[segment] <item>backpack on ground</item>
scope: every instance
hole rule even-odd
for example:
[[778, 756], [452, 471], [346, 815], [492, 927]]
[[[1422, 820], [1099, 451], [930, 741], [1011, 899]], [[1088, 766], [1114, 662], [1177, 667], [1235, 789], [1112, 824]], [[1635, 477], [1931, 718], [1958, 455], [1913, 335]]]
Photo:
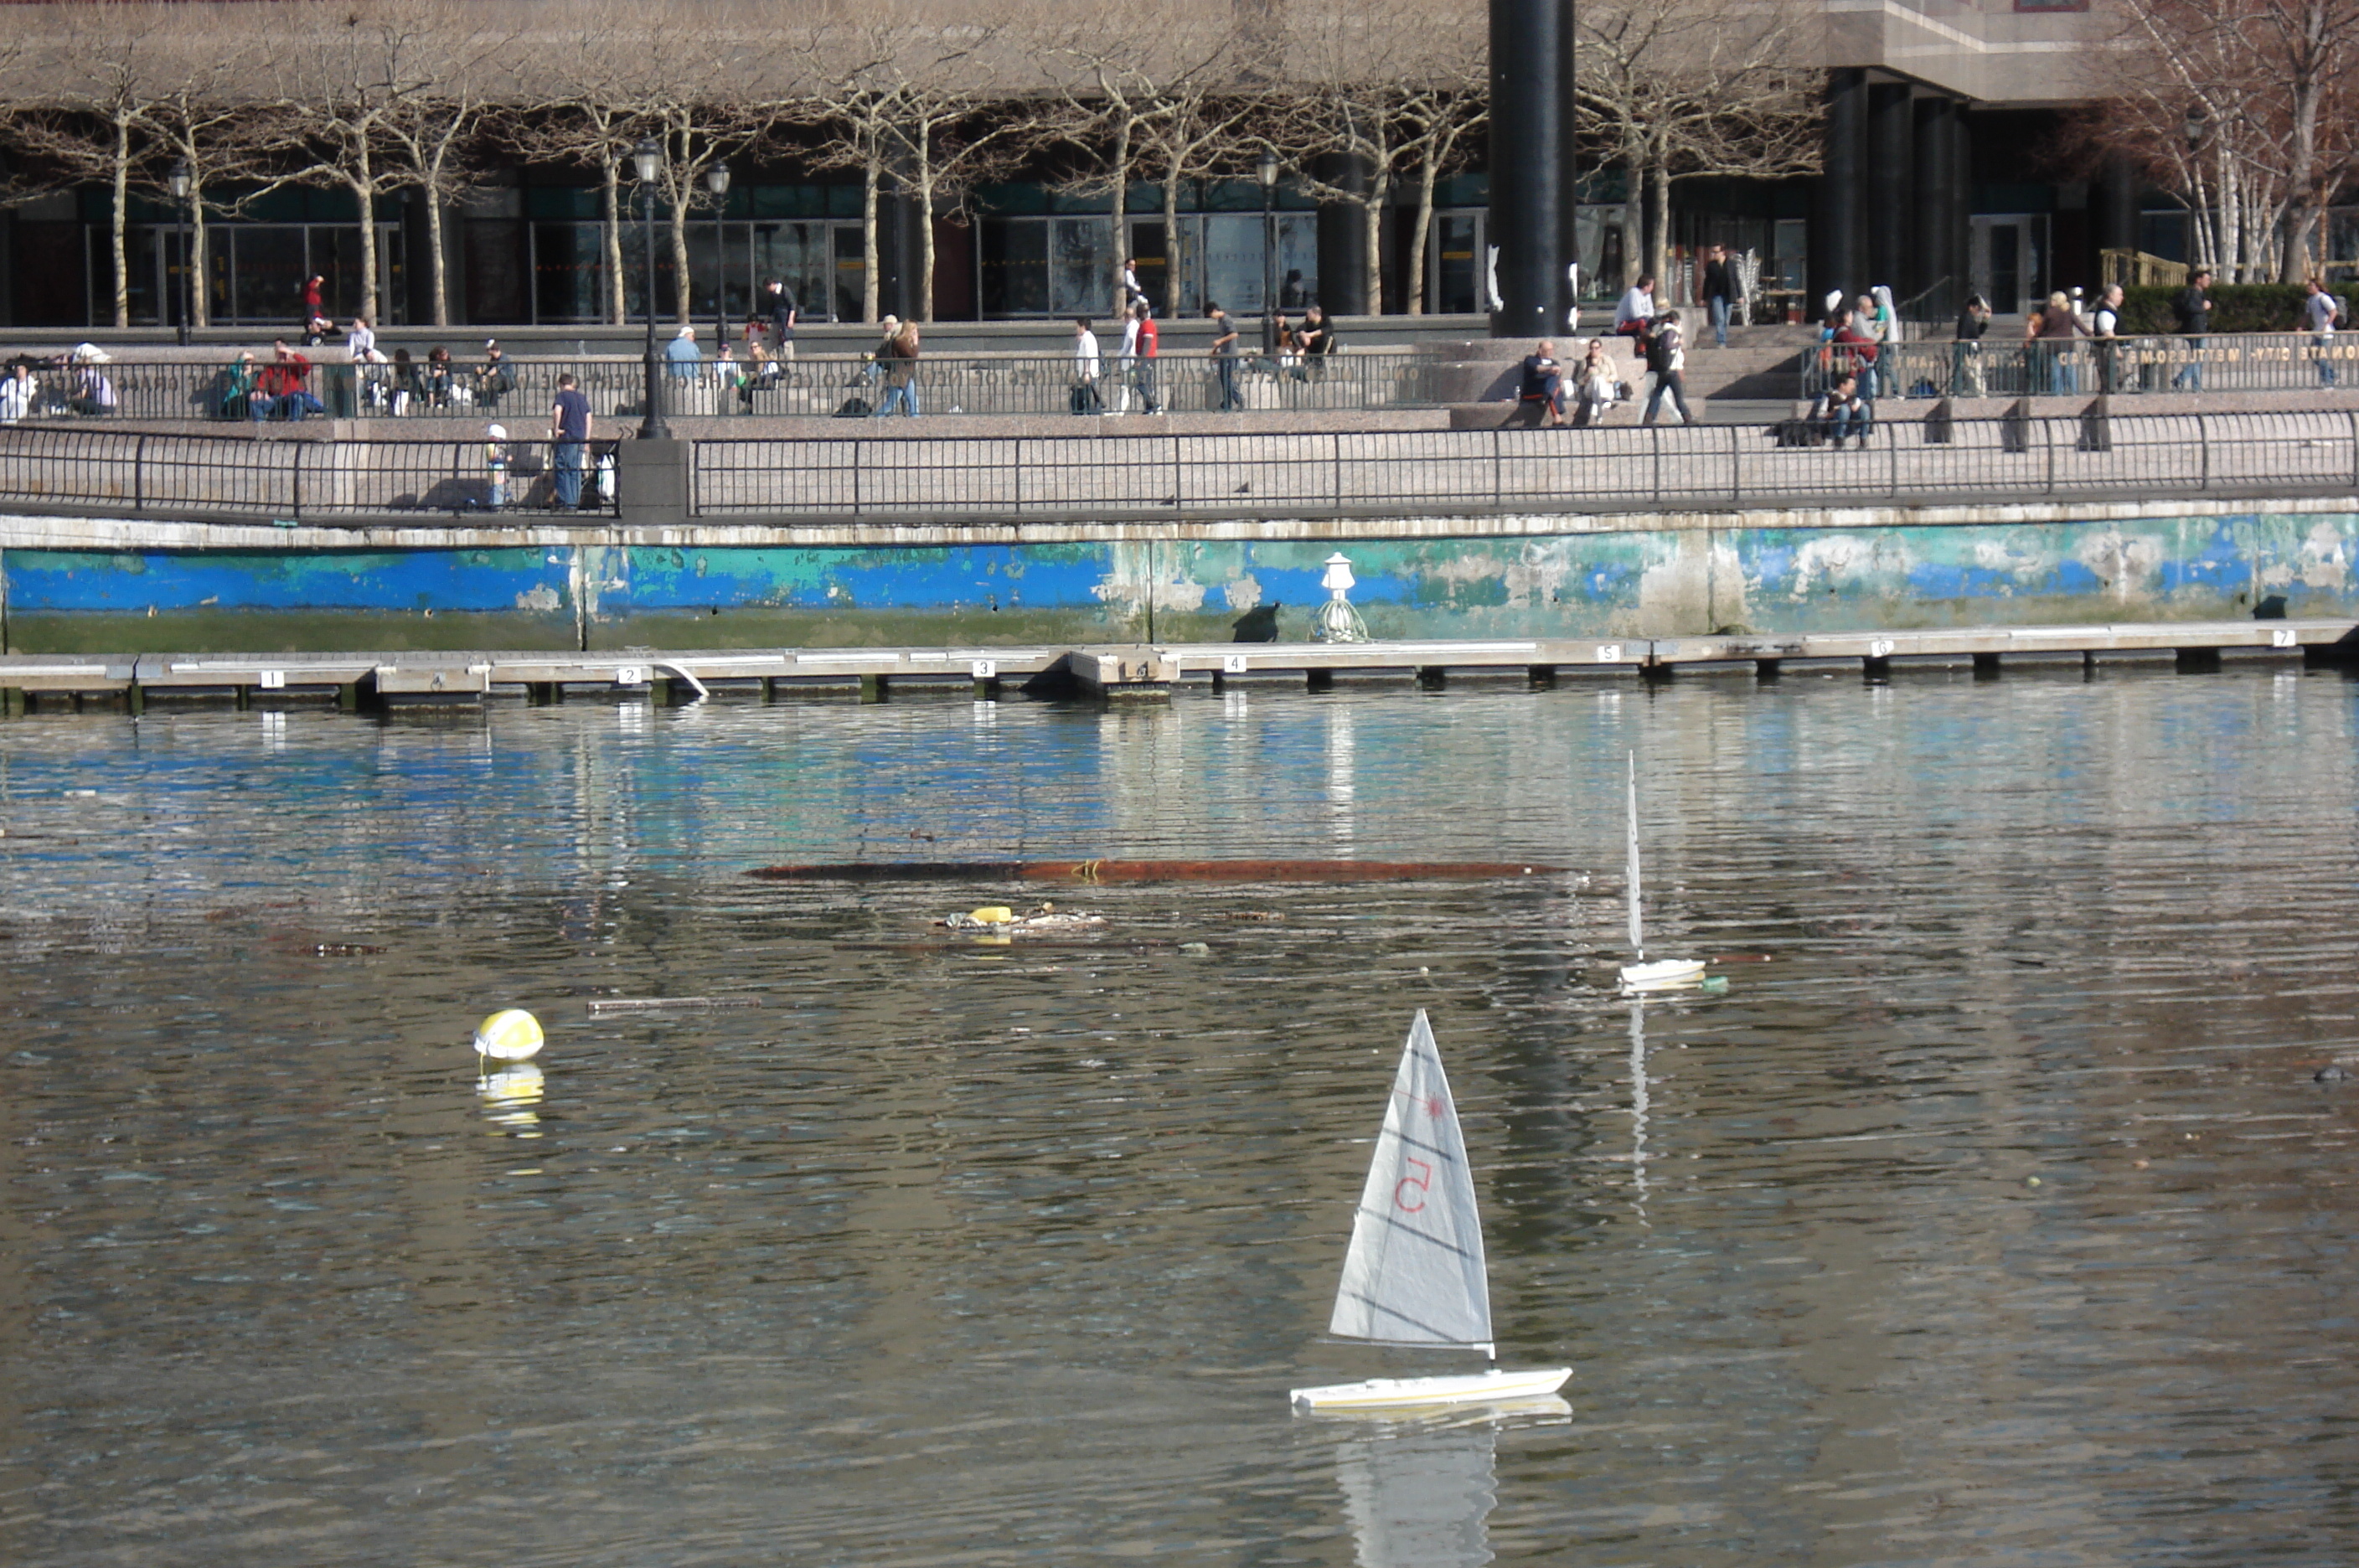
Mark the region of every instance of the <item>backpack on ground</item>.
[[832, 417], [841, 419], [862, 418], [869, 417], [873, 413], [872, 406], [865, 398], [855, 395], [848, 398], [841, 405]]

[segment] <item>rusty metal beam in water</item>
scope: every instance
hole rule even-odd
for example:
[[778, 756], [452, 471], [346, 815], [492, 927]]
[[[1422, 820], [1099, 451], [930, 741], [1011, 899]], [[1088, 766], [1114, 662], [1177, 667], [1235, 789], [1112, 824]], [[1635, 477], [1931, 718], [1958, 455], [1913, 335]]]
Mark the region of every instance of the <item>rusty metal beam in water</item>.
[[1252, 859], [1215, 860], [1093, 860], [1027, 862], [866, 862], [774, 866], [749, 870], [749, 877], [783, 881], [916, 882], [940, 881], [1026, 881], [1093, 885], [1186, 882], [1220, 884], [1274, 883], [1320, 884], [1416, 881], [1475, 881], [1563, 874], [1565, 867], [1522, 862], [1404, 862]]

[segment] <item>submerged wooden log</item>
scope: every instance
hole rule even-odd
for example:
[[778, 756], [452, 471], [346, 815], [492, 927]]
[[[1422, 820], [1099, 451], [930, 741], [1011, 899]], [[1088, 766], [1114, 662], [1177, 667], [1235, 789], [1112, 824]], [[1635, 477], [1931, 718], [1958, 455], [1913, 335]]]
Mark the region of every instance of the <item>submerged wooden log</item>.
[[864, 862], [775, 866], [752, 869], [746, 875], [770, 880], [878, 882], [984, 881], [1064, 882], [1091, 885], [1179, 882], [1212, 883], [1347, 883], [1411, 881], [1490, 880], [1563, 874], [1565, 867], [1522, 862], [1395, 862], [1272, 859], [1122, 860], [1109, 859], [1027, 862]]

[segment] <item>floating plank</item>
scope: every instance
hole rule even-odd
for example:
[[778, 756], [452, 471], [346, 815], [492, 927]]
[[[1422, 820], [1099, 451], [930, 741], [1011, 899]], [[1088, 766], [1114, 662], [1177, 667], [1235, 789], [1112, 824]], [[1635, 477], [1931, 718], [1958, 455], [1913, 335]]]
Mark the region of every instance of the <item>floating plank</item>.
[[866, 862], [773, 866], [751, 869], [746, 875], [769, 880], [876, 882], [993, 881], [1068, 882], [1090, 885], [1165, 883], [1343, 883], [1491, 880], [1564, 874], [1566, 867], [1525, 862], [1395, 862], [1261, 859], [1208, 860], [1108, 860], [1014, 862]]

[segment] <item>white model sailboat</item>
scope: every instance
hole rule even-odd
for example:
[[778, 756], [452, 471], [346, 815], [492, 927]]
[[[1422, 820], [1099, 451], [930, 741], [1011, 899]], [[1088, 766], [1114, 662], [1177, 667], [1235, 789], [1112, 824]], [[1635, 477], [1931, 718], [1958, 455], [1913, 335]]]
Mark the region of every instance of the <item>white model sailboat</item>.
[[1642, 925], [1640, 854], [1634, 751], [1629, 757], [1627, 797], [1627, 860], [1626, 881], [1629, 938], [1636, 960], [1619, 969], [1619, 979], [1624, 993], [1669, 989], [1695, 984], [1702, 979], [1707, 962], [1698, 959], [1665, 959], [1647, 961]]
[[1291, 1401], [1299, 1409], [1333, 1410], [1517, 1399], [1550, 1394], [1570, 1377], [1570, 1367], [1510, 1372], [1496, 1367], [1481, 1225], [1463, 1138], [1427, 1016], [1420, 1008], [1412, 1023], [1356, 1214], [1329, 1329], [1337, 1337], [1392, 1345], [1440, 1346], [1481, 1351], [1495, 1363], [1486, 1373], [1370, 1381], [1291, 1390]]

